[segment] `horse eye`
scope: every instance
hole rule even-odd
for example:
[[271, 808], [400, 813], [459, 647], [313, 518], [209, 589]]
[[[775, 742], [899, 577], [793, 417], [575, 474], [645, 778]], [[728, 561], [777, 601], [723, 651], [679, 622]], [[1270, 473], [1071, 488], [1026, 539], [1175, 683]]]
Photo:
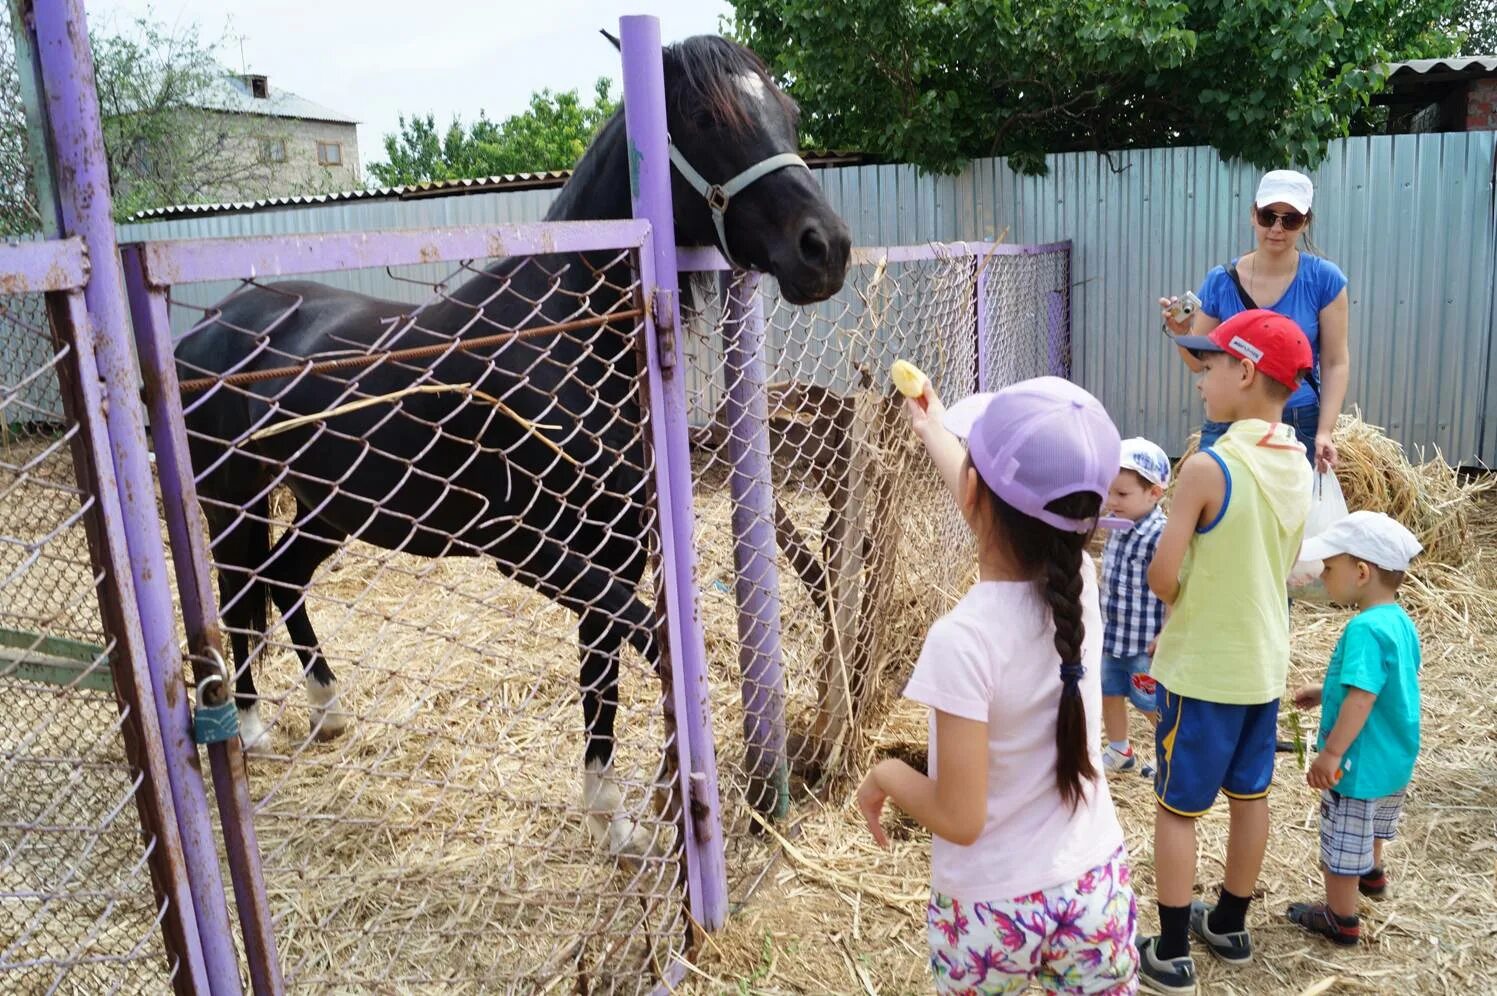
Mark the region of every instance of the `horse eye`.
[[700, 131], [710, 131], [716, 129], [719, 124], [717, 116], [709, 110], [699, 110], [692, 114], [693, 125]]

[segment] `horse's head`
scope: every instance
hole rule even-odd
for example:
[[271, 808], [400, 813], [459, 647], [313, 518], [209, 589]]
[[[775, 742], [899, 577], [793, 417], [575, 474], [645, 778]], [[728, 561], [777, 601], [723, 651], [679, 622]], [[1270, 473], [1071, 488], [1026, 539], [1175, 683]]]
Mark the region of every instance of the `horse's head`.
[[673, 194], [678, 242], [716, 246], [737, 265], [775, 275], [784, 298], [795, 305], [827, 299], [841, 288], [850, 259], [850, 230], [826, 200], [810, 172], [797, 156], [798, 107], [772, 82], [762, 61], [750, 51], [718, 36], [697, 36], [665, 48], [664, 65], [668, 126], [672, 142]]

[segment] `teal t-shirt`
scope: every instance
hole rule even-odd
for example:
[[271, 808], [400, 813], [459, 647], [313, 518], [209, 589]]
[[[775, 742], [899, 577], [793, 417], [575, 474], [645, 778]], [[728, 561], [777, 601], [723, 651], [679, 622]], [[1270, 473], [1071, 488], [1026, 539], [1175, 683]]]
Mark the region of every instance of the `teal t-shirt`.
[[1422, 664], [1418, 630], [1400, 605], [1386, 604], [1365, 610], [1350, 620], [1332, 655], [1324, 684], [1320, 730], [1317, 745], [1322, 750], [1350, 688], [1371, 692], [1377, 696], [1367, 721], [1343, 758], [1343, 774], [1334, 791], [1346, 797], [1372, 800], [1396, 793], [1409, 785], [1419, 747], [1420, 727], [1420, 697], [1417, 677]]

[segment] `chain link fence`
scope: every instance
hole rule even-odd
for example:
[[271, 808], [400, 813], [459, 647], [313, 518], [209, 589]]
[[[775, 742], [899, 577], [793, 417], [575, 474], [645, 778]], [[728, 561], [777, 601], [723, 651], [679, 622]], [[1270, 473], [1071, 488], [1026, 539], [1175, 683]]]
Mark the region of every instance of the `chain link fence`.
[[989, 390], [1046, 372], [1068, 376], [1071, 369], [1069, 280], [1070, 254], [1066, 244], [1020, 248], [1026, 251], [994, 255], [987, 263], [981, 282], [982, 300], [980, 371], [983, 388]]
[[[1035, 268], [976, 245], [857, 251], [847, 284], [836, 298], [812, 307], [792, 307], [748, 274], [694, 273], [687, 330], [702, 615], [713, 678], [713, 702], [733, 898], [743, 902], [762, 879], [770, 854], [756, 832], [761, 819], [786, 815], [790, 799], [828, 791], [861, 770], [869, 733], [899, 693], [930, 622], [954, 603], [970, 582], [974, 560], [969, 533], [908, 426], [903, 401], [887, 378], [891, 362], [902, 357], [922, 369], [948, 402], [970, 393], [977, 383], [979, 331], [984, 332], [989, 388], [1050, 371], [1042, 287]], [[762, 368], [730, 344], [762, 327]], [[758, 449], [767, 457], [768, 494], [743, 479]], [[979, 286], [987, 312], [979, 322]]]
[[133, 713], [116, 700], [109, 663], [118, 646], [105, 629], [99, 606], [106, 579], [89, 546], [100, 511], [82, 426], [63, 408], [61, 384], [78, 379], [77, 353], [54, 333], [43, 294], [0, 295], [0, 990], [15, 993], [88, 992], [160, 993], [170, 988], [174, 962], [164, 951], [161, 927], [164, 910], [154, 894], [148, 856], [161, 842], [143, 828], [136, 808], [143, 775], [128, 758], [124, 738]]
[[650, 992], [689, 940], [671, 674], [665, 630], [649, 406], [643, 371], [644, 312], [634, 249], [384, 270], [391, 300], [366, 299], [309, 282], [240, 281], [222, 302], [206, 308], [192, 284], [171, 289], [170, 324], [187, 330], [176, 349], [185, 423], [234, 670], [266, 887], [287, 984], [296, 991], [400, 990]]

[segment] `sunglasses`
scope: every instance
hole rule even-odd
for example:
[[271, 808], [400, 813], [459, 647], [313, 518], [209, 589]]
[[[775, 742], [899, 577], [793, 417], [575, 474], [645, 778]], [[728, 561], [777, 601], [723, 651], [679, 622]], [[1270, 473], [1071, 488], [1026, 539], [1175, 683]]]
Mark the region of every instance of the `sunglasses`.
[[1298, 212], [1280, 213], [1275, 212], [1268, 208], [1256, 208], [1256, 216], [1258, 224], [1265, 229], [1271, 229], [1276, 221], [1280, 222], [1285, 232], [1293, 232], [1299, 230], [1306, 222], [1307, 216]]

